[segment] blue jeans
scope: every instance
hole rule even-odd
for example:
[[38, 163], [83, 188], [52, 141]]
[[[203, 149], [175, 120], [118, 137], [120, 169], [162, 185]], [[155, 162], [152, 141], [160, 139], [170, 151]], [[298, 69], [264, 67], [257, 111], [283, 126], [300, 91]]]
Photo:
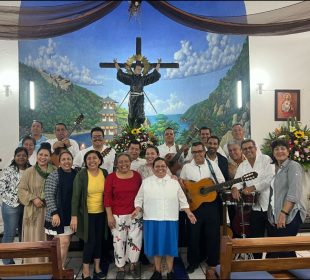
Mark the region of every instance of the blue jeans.
[[[2, 240], [2, 243], [9, 243], [13, 242], [16, 234], [16, 230], [18, 227], [19, 234], [20, 236], [22, 225], [23, 209], [23, 205], [20, 205], [15, 208], [8, 205], [3, 202], [2, 205], [2, 215], [4, 226], [4, 232]], [[4, 259], [2, 260], [3, 264], [13, 264], [15, 263], [13, 259]]]

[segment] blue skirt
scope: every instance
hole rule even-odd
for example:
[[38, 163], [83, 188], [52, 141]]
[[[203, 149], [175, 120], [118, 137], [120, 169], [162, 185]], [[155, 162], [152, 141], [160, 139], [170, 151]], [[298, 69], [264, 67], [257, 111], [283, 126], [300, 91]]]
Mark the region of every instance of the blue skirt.
[[165, 221], [143, 220], [144, 246], [144, 251], [147, 256], [171, 256], [178, 257], [178, 221]]

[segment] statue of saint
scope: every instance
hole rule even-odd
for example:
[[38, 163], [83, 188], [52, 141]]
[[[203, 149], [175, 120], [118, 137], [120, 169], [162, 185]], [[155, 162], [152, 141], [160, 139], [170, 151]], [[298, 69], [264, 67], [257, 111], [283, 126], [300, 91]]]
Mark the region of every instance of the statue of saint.
[[134, 69], [133, 72], [130, 65], [126, 64], [126, 68], [130, 73], [124, 73], [118, 63], [116, 59], [113, 60], [116, 70], [117, 68], [117, 79], [123, 83], [130, 86], [129, 95], [130, 93], [128, 107], [129, 105], [128, 123], [130, 127], [135, 128], [139, 128], [143, 124], [145, 120], [144, 103], [144, 97], [145, 93], [143, 89], [144, 86], [157, 82], [161, 76], [159, 72], [160, 64], [162, 59], [158, 59], [157, 64], [153, 72], [145, 75], [142, 75], [143, 64], [139, 60], [133, 65]]

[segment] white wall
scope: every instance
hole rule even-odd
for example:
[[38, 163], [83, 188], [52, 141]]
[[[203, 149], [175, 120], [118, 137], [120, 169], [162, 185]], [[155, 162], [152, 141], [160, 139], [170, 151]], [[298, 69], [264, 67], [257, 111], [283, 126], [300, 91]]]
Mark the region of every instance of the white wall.
[[[269, 132], [280, 126], [284, 122], [274, 121], [274, 89], [301, 89], [301, 123], [310, 125], [310, 109], [308, 108], [310, 103], [310, 81], [309, 77], [310, 69], [310, 32], [307, 32], [298, 34], [282, 36], [249, 36], [249, 43], [250, 70], [251, 112], [251, 125], [252, 137], [260, 146], [263, 142], [263, 139], [267, 136]], [[251, 14], [268, 10], [280, 8], [282, 6], [290, 5], [296, 3], [289, 1], [245, 1], [247, 14]], [[257, 81], [259, 78], [257, 74], [257, 70], [265, 72], [267, 81], [264, 85], [262, 95], [258, 94], [257, 89]]]
[[[8, 162], [12, 159], [13, 153], [18, 144], [19, 122], [19, 116], [18, 112], [19, 104], [19, 89], [18, 66], [18, 41], [10, 40], [0, 40], [0, 135], [0, 157], [2, 160], [0, 163], [0, 170], [7, 166]], [[1, 5], [20, 5], [20, 1], [1, 1]], [[4, 85], [10, 85], [11, 92], [9, 96], [5, 96], [4, 89]]]

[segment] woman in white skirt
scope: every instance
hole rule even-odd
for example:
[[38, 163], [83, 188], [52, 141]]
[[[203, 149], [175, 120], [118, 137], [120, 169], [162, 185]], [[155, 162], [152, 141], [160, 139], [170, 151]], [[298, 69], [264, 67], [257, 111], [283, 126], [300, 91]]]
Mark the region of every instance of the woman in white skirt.
[[196, 223], [196, 218], [189, 208], [186, 197], [181, 187], [178, 182], [167, 175], [167, 165], [163, 158], [158, 157], [153, 162], [154, 175], [149, 177], [144, 180], [136, 197], [135, 202], [135, 211], [131, 214], [134, 218], [139, 212], [143, 211], [143, 223], [145, 247], [145, 252], [147, 256], [154, 256], [155, 270], [151, 279], [162, 279], [161, 270], [161, 261], [163, 256], [166, 256], [166, 260], [168, 269], [167, 279], [174, 279], [174, 274], [172, 270], [174, 257], [178, 256], [178, 228], [179, 210], [181, 209], [185, 211], [191, 223]]

